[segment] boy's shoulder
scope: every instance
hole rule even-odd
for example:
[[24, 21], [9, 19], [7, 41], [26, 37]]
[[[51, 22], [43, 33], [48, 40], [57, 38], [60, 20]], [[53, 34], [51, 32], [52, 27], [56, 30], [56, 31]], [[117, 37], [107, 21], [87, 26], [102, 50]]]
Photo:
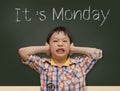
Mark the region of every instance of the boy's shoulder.
[[72, 63], [76, 63], [82, 61], [82, 60], [87, 58], [87, 56], [85, 55], [81, 55], [79, 56], [78, 56], [70, 58], [70, 60]]
[[38, 55], [31, 55], [29, 59], [30, 60], [34, 60], [44, 62], [50, 62], [51, 60], [51, 58], [47, 57], [42, 57]]
[[81, 55], [79, 56], [71, 57], [71, 59], [76, 60], [80, 60], [84, 58], [85, 58], [89, 57], [85, 55]]

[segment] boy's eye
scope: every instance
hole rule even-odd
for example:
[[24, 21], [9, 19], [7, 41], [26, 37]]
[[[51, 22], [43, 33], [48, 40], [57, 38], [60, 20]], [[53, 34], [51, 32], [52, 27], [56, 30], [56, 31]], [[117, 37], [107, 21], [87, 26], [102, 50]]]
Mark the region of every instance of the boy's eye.
[[67, 40], [63, 40], [63, 42], [67, 42]]
[[53, 42], [57, 42], [57, 40], [53, 40]]

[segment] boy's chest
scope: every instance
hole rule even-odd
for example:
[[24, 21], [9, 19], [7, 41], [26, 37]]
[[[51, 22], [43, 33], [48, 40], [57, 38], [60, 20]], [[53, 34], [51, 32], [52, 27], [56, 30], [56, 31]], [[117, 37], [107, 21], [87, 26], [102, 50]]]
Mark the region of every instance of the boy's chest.
[[84, 73], [83, 72], [81, 68], [80, 70], [80, 67], [76, 65], [73, 65], [69, 66], [57, 67], [53, 67], [53, 66], [48, 68], [48, 67], [43, 69], [42, 73], [41, 74], [41, 79], [47, 79], [48, 82], [56, 82], [57, 79], [59, 83], [63, 83], [68, 85], [72, 83], [72, 84], [76, 84], [80, 82], [84, 82], [83, 81], [85, 77]]

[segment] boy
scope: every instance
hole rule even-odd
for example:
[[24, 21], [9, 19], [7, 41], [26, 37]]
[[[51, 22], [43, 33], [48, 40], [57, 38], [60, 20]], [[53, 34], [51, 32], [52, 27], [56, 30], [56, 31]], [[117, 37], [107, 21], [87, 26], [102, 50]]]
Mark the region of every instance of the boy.
[[[45, 46], [33, 46], [21, 48], [19, 50], [19, 54], [23, 60], [23, 64], [24, 63], [35, 69], [40, 75], [41, 89], [41, 91], [85, 91], [85, 81], [86, 75], [97, 61], [98, 60], [102, 58], [102, 50], [94, 48], [86, 47], [78, 47], [73, 45], [73, 41], [72, 40], [71, 35], [68, 30], [64, 27], [57, 27], [51, 31], [48, 35], [47, 40], [47, 42]], [[39, 56], [35, 55], [39, 53], [44, 53], [52, 55], [50, 59], [46, 58], [40, 58]], [[70, 58], [70, 55], [74, 54], [72, 53], [76, 53], [83, 54], [83, 56], [80, 56], [73, 59], [74, 58]]]

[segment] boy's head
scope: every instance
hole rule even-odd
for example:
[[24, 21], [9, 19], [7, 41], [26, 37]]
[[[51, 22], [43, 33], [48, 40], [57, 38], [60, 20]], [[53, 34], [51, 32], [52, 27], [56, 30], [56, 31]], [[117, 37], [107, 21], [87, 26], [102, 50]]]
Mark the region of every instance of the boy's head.
[[60, 26], [55, 28], [51, 31], [50, 32], [47, 37], [47, 42], [49, 45], [49, 42], [51, 38], [51, 37], [53, 34], [53, 33], [57, 32], [58, 33], [62, 32], [69, 37], [70, 43], [74, 42], [72, 41], [72, 37], [70, 31], [66, 28], [62, 26]]
[[70, 33], [69, 30], [64, 27], [60, 27], [62, 26], [58, 27], [57, 27], [52, 30], [48, 35], [47, 40], [48, 45], [49, 43], [50, 48], [50, 52], [52, 56], [52, 57], [57, 58], [62, 57], [63, 58], [67, 58], [70, 52], [70, 46], [72, 43], [72, 38]]

